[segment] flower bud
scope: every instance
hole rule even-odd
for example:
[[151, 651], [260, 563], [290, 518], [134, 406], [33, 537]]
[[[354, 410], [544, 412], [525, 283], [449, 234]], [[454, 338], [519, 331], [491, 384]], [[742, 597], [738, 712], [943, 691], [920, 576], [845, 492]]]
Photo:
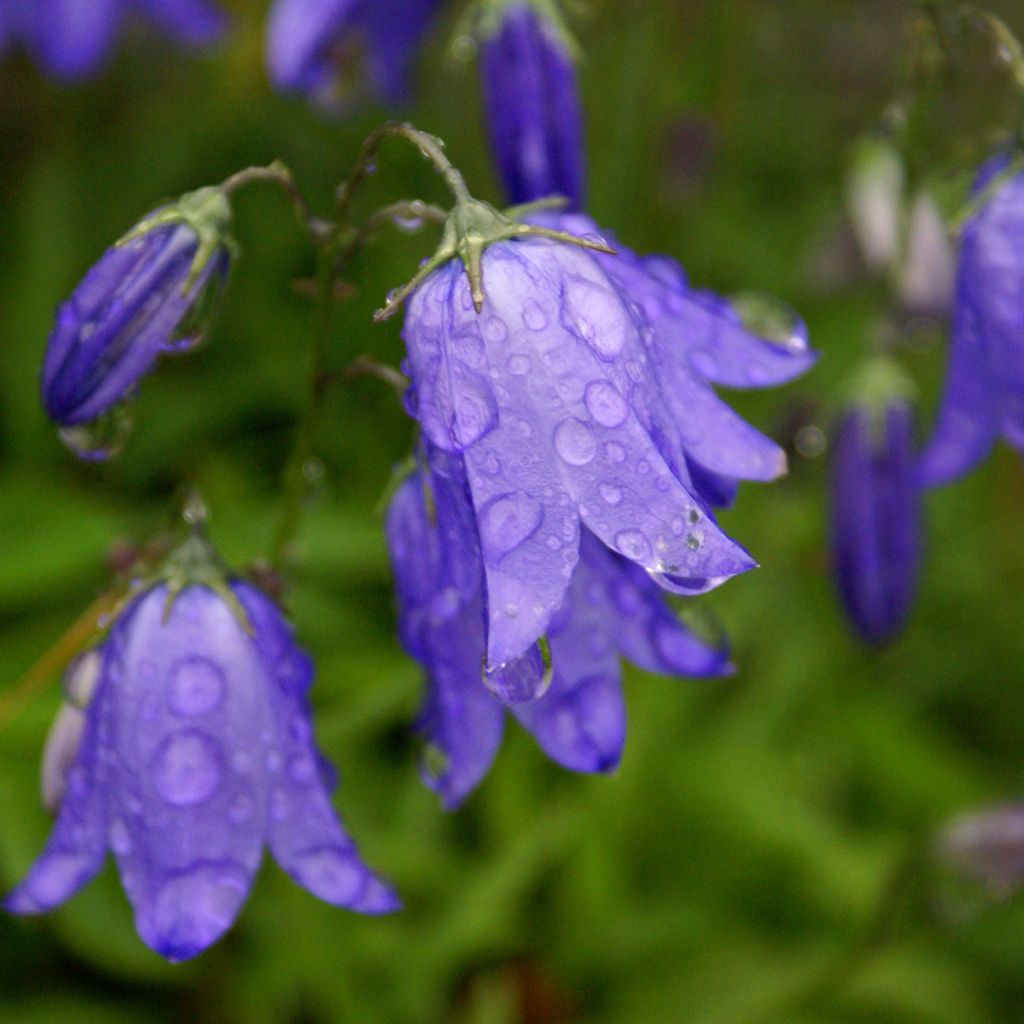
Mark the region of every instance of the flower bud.
[[221, 290], [230, 260], [228, 232], [231, 211], [226, 198], [217, 188], [204, 188], [150, 214], [100, 258], [58, 311], [44, 361], [41, 384], [42, 401], [47, 415], [65, 430], [64, 438], [87, 458], [105, 457], [109, 446], [92, 444], [96, 433], [108, 429], [118, 407], [131, 396], [140, 378], [150, 371], [159, 354], [187, 349], [200, 341], [212, 307]]

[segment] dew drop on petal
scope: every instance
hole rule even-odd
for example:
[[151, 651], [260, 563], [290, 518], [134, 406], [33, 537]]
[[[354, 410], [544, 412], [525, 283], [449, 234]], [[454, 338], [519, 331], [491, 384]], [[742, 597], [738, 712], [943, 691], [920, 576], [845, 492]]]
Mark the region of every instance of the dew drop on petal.
[[622, 395], [609, 380], [595, 380], [587, 384], [584, 394], [585, 404], [590, 414], [598, 424], [611, 428], [621, 425], [627, 417], [628, 408]]
[[614, 542], [619, 551], [626, 557], [634, 561], [643, 562], [650, 559], [651, 555], [650, 545], [644, 534], [636, 530], [623, 530], [615, 534]]
[[590, 427], [581, 420], [570, 417], [560, 423], [554, 433], [554, 444], [557, 452], [564, 462], [570, 465], [579, 466], [586, 465], [594, 459], [597, 451], [597, 445]]
[[625, 447], [618, 442], [610, 441], [605, 443], [604, 448], [605, 455], [610, 463], [619, 464], [625, 461], [626, 455]]
[[152, 764], [152, 776], [154, 784], [161, 797], [174, 806], [188, 806], [200, 803], [208, 799], [216, 789], [221, 777], [221, 759], [219, 747], [214, 740], [197, 730], [186, 730], [168, 737], [158, 749]]
[[522, 311], [522, 318], [526, 327], [533, 331], [542, 331], [548, 326], [548, 318], [541, 306], [533, 299], [528, 299], [524, 305]]
[[604, 482], [599, 485], [598, 490], [603, 500], [608, 504], [614, 506], [620, 503], [623, 497], [623, 492], [621, 487], [616, 484], [608, 482]]
[[544, 516], [542, 504], [535, 498], [523, 491], [515, 491], [495, 497], [485, 506], [480, 515], [480, 535], [485, 560], [494, 563], [520, 546], [539, 529]]
[[507, 368], [509, 373], [515, 376], [521, 376], [527, 374], [531, 368], [530, 356], [520, 353], [511, 356], [508, 361]]
[[204, 714], [217, 708], [222, 701], [225, 687], [224, 674], [218, 666], [207, 658], [199, 657], [190, 657], [177, 662], [171, 669], [168, 682], [168, 701], [173, 712], [182, 717]]

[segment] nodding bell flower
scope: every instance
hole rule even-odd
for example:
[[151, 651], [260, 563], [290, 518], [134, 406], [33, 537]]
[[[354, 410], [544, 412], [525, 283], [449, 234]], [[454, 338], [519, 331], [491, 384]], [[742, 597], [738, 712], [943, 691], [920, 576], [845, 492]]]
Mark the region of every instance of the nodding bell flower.
[[552, 19], [554, 6], [526, 0], [498, 4], [497, 10], [485, 8], [481, 21], [480, 69], [488, 135], [492, 152], [509, 202], [521, 203], [556, 194], [566, 197], [575, 209], [582, 204], [584, 168], [583, 118], [570, 42], [562, 26]]
[[100, 870], [108, 848], [114, 854], [142, 941], [170, 961], [188, 960], [212, 944], [232, 925], [248, 894], [266, 843], [282, 868], [300, 885], [322, 900], [364, 914], [386, 913], [399, 906], [393, 891], [364, 865], [332, 807], [330, 771], [315, 745], [307, 696], [314, 669], [273, 602], [254, 586], [217, 576], [206, 542], [196, 534], [177, 552], [167, 578], [144, 586], [117, 617], [104, 640], [75, 671], [77, 701], [88, 700], [77, 722], [61, 713], [47, 750], [43, 788], [60, 806], [48, 844], [22, 881], [4, 900], [5, 909], [16, 914], [42, 914], [64, 902]]
[[1005, 157], [986, 164], [975, 185], [975, 210], [963, 226], [958, 248], [949, 361], [944, 391], [933, 432], [921, 455], [918, 476], [926, 487], [940, 486], [964, 475], [984, 459], [1001, 435], [1017, 450], [1024, 453], [1024, 304], [1020, 301], [1024, 286], [1024, 172], [1010, 168]]
[[[601, 254], [590, 222], [580, 216], [541, 218], [549, 236], [522, 233], [509, 238], [508, 218], [475, 201], [468, 211], [455, 207], [440, 251], [416, 275], [403, 329], [411, 385], [406, 404], [432, 445], [463, 457], [487, 580], [487, 667], [493, 671], [526, 653], [547, 630], [565, 595], [580, 555], [581, 526], [606, 546], [685, 594], [699, 593], [755, 566], [749, 554], [721, 531], [709, 507], [708, 493], [727, 498], [734, 479], [773, 479], [786, 469], [783, 452], [718, 401], [708, 381], [734, 386], [761, 386], [793, 376], [812, 362], [801, 324], [781, 345], [754, 335], [725, 303], [693, 292], [659, 260], [648, 264], [627, 253]], [[468, 276], [448, 253], [464, 255]]]
[[276, 0], [269, 16], [266, 45], [268, 67], [274, 84], [282, 90], [301, 93], [325, 108], [340, 108], [354, 100], [382, 99], [394, 104], [402, 101], [407, 93], [409, 67], [416, 49], [439, 7], [439, 0]]
[[427, 743], [422, 775], [450, 809], [460, 803], [487, 773], [500, 745], [506, 713], [511, 713], [554, 761], [574, 771], [610, 772], [619, 762], [625, 735], [625, 711], [621, 689], [620, 655], [649, 670], [670, 675], [719, 676], [731, 672], [727, 649], [706, 643], [685, 627], [665, 602], [664, 595], [643, 570], [605, 547], [584, 528], [579, 539], [579, 558], [561, 606], [548, 623], [546, 637], [523, 656], [495, 671], [485, 672], [487, 606], [484, 585], [484, 562], [463, 458], [426, 444], [425, 468], [405, 480], [394, 494], [387, 516], [388, 540], [396, 578], [402, 644], [427, 672], [427, 691], [417, 727]]
[[60, 80], [71, 81], [91, 76], [106, 62], [125, 16], [136, 11], [153, 21], [167, 33], [185, 45], [200, 46], [211, 43], [223, 33], [226, 21], [222, 12], [205, 0], [5, 0], [0, 15], [11, 38], [20, 40], [46, 73]]
[[58, 310], [42, 368], [41, 393], [45, 413], [63, 429], [62, 436], [84, 458], [103, 458], [111, 453], [110, 427], [120, 422], [119, 409], [162, 353], [183, 351], [198, 343], [220, 293], [229, 266], [231, 245], [228, 235], [231, 214], [227, 198], [216, 188], [203, 188], [151, 213], [100, 258]]
[[841, 417], [835, 437], [831, 471], [831, 537], [833, 574], [847, 617], [862, 638], [871, 643], [882, 643], [901, 631], [907, 619], [916, 593], [921, 541], [920, 490], [914, 478], [913, 420], [908, 388], [890, 362], [880, 360], [868, 366], [858, 398]]

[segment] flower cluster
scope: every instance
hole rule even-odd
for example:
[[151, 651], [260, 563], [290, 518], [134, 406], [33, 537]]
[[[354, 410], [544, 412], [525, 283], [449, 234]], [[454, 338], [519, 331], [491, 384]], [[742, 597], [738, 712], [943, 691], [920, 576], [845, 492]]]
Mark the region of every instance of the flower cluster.
[[6, 43], [19, 42], [49, 75], [61, 80], [71, 81], [94, 75], [108, 59], [122, 24], [129, 14], [136, 13], [145, 16], [182, 44], [190, 46], [207, 45], [219, 38], [225, 28], [225, 17], [219, 9], [207, 0], [4, 0], [0, 13], [0, 51]]

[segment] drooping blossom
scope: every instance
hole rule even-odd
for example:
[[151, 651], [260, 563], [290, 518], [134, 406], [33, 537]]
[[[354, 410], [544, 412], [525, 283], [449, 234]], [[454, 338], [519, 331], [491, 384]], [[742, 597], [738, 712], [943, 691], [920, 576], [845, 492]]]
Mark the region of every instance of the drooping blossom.
[[[783, 346], [750, 333], [725, 301], [691, 290], [670, 260], [642, 260], [626, 252], [605, 256], [559, 242], [530, 238], [492, 244], [483, 253], [484, 302], [478, 314], [461, 267], [453, 260], [432, 271], [411, 297], [403, 329], [412, 384], [407, 403], [430, 443], [463, 457], [485, 567], [488, 669], [494, 671], [530, 650], [561, 606], [579, 557], [581, 524], [603, 544], [683, 593], [698, 593], [754, 566], [752, 558], [717, 526], [707, 497], [728, 498], [735, 479], [773, 479], [786, 468], [783, 452], [737, 416], [715, 396], [710, 382], [732, 386], [763, 386], [793, 377], [813, 361], [799, 324]], [[581, 236], [594, 226], [580, 215], [545, 220]]]
[[584, 165], [582, 108], [577, 86], [575, 66], [562, 30], [529, 0], [519, 0], [483, 16], [480, 64], [486, 129], [497, 168], [510, 202], [521, 203], [556, 194], [566, 197], [574, 208], [582, 204]]
[[141, 377], [148, 373], [160, 354], [192, 347], [201, 336], [210, 306], [219, 294], [230, 261], [225, 241], [231, 208], [219, 190], [210, 187], [182, 198], [176, 209], [190, 213], [180, 217], [170, 207], [155, 211], [93, 266], [58, 311], [45, 356], [41, 381], [42, 402], [47, 415], [61, 427], [72, 428], [95, 421], [131, 395]]
[[625, 711], [621, 689], [620, 655], [648, 670], [671, 675], [714, 676], [729, 673], [728, 651], [703, 641], [686, 628], [666, 603], [662, 592], [643, 570], [602, 545], [585, 527], [581, 533], [578, 560], [563, 602], [546, 627], [551, 668], [529, 655], [494, 673], [483, 673], [487, 620], [483, 562], [465, 467], [461, 457], [426, 444], [425, 468], [403, 482], [391, 501], [386, 525], [397, 584], [401, 638], [404, 647], [427, 671], [427, 691], [417, 728], [429, 745], [423, 768], [424, 780], [440, 794], [446, 806], [455, 807], [485, 776], [500, 746], [506, 713], [511, 713], [555, 762], [578, 772], [610, 771], [619, 763], [625, 736]]
[[831, 534], [833, 575], [847, 616], [860, 635], [872, 644], [887, 641], [902, 629], [911, 610], [917, 586], [921, 538], [920, 490], [913, 477], [914, 454], [911, 407], [904, 398], [896, 398], [877, 408], [865, 403], [852, 405], [841, 418], [836, 434], [831, 466]]
[[223, 33], [226, 22], [223, 12], [206, 0], [4, 0], [3, 19], [10, 38], [21, 42], [46, 73], [60, 80], [73, 81], [94, 75], [109, 58], [126, 17], [137, 12], [155, 22], [159, 27], [185, 45], [200, 46], [210, 44]]
[[324, 901], [362, 913], [386, 913], [398, 906], [393, 891], [363, 864], [330, 803], [328, 769], [314, 743], [307, 694], [314, 673], [309, 658], [296, 646], [278, 608], [256, 588], [237, 581], [230, 586], [234, 601], [202, 584], [191, 584], [170, 600], [166, 583], [151, 586], [132, 601], [99, 647], [94, 687], [79, 726], [60, 721], [48, 749], [49, 792], [55, 793], [60, 807], [49, 841], [23, 881], [5, 898], [5, 908], [14, 914], [42, 914], [64, 902], [100, 870], [108, 849], [114, 854], [142, 941], [166, 958], [175, 962], [193, 957], [217, 940], [233, 923], [248, 894], [266, 843], [278, 863], [296, 882]]
[[936, 425], [920, 457], [919, 478], [925, 486], [938, 486], [962, 477], [984, 459], [1000, 436], [1024, 453], [1024, 292], [1024, 172], [1001, 178], [1007, 162], [1001, 159], [987, 165], [976, 184], [975, 195], [980, 207], [966, 221], [959, 241], [948, 371]]
[[302, 93], [322, 106], [336, 108], [356, 99], [379, 99], [396, 104], [407, 94], [409, 72], [415, 52], [439, 7], [439, 0], [276, 0], [269, 17], [266, 44], [268, 68], [274, 85], [285, 91]]

